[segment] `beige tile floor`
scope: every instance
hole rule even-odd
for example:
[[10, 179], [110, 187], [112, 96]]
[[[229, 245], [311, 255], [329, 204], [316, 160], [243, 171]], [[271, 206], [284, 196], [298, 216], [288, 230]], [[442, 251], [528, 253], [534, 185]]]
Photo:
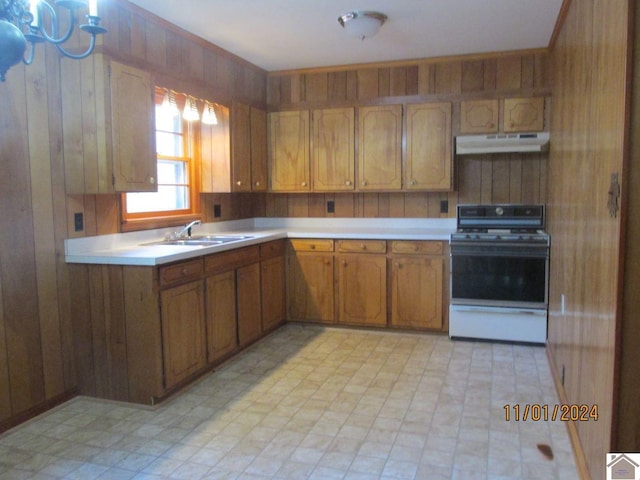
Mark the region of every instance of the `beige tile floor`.
[[[288, 324], [162, 406], [152, 409], [79, 397], [0, 437], [0, 479], [280, 479], [578, 479], [565, 425], [560, 422], [505, 421], [504, 404], [557, 404], [557, 400], [544, 348], [475, 342], [453, 342], [441, 335], [377, 332]], [[541, 443], [551, 445], [555, 459], [547, 460], [535, 446]]]

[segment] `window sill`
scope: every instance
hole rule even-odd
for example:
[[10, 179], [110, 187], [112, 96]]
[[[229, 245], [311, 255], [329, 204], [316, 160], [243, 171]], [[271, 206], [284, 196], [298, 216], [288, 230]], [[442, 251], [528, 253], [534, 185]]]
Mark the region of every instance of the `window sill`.
[[174, 226], [182, 226], [194, 220], [202, 220], [204, 215], [198, 214], [189, 214], [185, 215], [139, 219], [122, 221], [120, 229], [121, 233], [144, 230], [163, 228]]

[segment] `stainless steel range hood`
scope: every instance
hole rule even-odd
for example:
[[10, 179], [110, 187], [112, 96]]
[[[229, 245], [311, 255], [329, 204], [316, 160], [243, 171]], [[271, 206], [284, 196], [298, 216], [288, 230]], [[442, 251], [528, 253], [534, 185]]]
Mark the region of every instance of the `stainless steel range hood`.
[[456, 154], [460, 155], [471, 154], [498, 153], [512, 153], [540, 152], [548, 150], [548, 146], [550, 137], [549, 132], [537, 132], [535, 133], [495, 134], [485, 135], [464, 135], [456, 137]]

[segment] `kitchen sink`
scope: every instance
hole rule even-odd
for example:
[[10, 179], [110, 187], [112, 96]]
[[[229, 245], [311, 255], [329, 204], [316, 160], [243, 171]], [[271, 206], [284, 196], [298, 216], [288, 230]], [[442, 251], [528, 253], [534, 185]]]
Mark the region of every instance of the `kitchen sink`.
[[227, 243], [249, 239], [254, 237], [249, 235], [223, 235], [203, 235], [193, 236], [189, 238], [175, 239], [170, 239], [153, 242], [142, 244], [143, 245], [166, 245], [189, 246], [203, 246], [201, 247], [219, 245]]

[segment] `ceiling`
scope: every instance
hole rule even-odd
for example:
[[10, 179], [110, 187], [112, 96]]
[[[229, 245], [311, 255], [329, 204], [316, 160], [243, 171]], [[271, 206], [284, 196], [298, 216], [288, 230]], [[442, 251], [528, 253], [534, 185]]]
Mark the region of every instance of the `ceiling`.
[[[562, 0], [349, 0], [190, 0], [129, 0], [134, 4], [268, 71], [274, 71], [459, 55], [548, 47], [562, 4]], [[347, 35], [336, 19], [343, 14], [354, 10], [375, 10], [389, 17], [375, 37], [362, 41]]]

